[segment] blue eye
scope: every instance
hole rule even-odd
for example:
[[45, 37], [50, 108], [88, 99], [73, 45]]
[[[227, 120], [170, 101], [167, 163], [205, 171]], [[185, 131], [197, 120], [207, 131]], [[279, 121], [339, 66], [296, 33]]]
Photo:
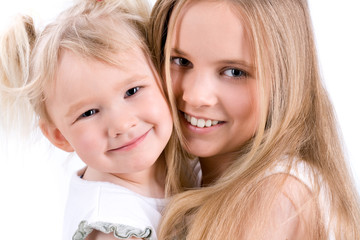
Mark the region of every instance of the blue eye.
[[124, 97], [129, 97], [135, 94], [139, 91], [140, 87], [136, 87], [132, 88], [126, 91], [125, 95], [127, 95]]
[[79, 119], [82, 118], [86, 118], [91, 116], [99, 112], [100, 111], [96, 109], [93, 109], [89, 110], [80, 115]]
[[229, 77], [239, 78], [243, 77], [247, 77], [248, 76], [248, 72], [247, 74], [246, 72], [239, 69], [233, 68], [229, 69], [228, 69], [223, 72], [223, 74]]
[[191, 62], [188, 60], [184, 58], [178, 57], [171, 57], [171, 62], [172, 62], [177, 65], [181, 66], [186, 67], [191, 65]]

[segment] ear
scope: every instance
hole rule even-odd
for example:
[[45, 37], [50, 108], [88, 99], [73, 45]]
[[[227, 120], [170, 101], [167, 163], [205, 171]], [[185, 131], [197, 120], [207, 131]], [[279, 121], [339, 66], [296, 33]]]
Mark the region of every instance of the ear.
[[74, 152], [74, 149], [62, 134], [58, 128], [52, 123], [51, 123], [48, 121], [40, 119], [39, 124], [41, 130], [44, 135], [52, 144], [61, 149], [67, 152]]

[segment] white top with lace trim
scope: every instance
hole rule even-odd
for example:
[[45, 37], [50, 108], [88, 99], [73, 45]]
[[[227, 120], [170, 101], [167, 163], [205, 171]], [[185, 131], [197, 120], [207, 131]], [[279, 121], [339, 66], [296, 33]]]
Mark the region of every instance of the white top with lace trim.
[[[162, 211], [166, 203], [165, 199], [157, 199], [145, 197], [119, 185], [106, 182], [99, 182], [83, 180], [80, 176], [83, 170], [79, 170], [72, 178], [70, 182], [69, 193], [65, 211], [63, 235], [63, 240], [76, 239], [84, 239], [89, 232], [94, 229], [105, 232], [106, 226], [116, 226], [111, 228], [113, 232], [120, 231], [113, 235], [121, 239], [120, 233], [132, 231], [140, 233], [151, 232], [151, 236], [145, 239], [157, 239], [156, 232]], [[86, 228], [88, 232], [84, 234], [84, 223]]]

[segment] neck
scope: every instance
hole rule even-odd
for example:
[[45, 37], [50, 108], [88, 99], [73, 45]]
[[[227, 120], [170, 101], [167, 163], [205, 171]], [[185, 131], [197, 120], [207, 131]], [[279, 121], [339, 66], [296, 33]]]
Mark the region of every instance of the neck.
[[144, 196], [154, 198], [164, 198], [165, 180], [165, 162], [163, 156], [160, 156], [158, 160], [149, 168], [142, 171], [137, 172], [133, 173], [104, 173], [90, 167], [87, 168], [84, 174], [83, 179], [91, 181], [97, 181], [108, 182], [122, 186], [132, 191]]
[[236, 157], [232, 154], [226, 153], [228, 154], [224, 154], [208, 157], [199, 157], [202, 173], [202, 184], [203, 186], [207, 186], [213, 183], [223, 175], [223, 174]]

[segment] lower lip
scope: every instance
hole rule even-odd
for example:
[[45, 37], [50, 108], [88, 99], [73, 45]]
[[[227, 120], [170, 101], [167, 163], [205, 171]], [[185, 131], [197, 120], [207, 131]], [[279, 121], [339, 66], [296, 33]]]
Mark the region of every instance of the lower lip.
[[121, 151], [127, 151], [131, 150], [135, 148], [140, 144], [141, 144], [146, 137], [150, 131], [151, 129], [149, 130], [144, 134], [130, 143], [126, 145], [119, 148], [110, 150], [110, 152]]
[[182, 123], [183, 123], [185, 127], [191, 131], [201, 134], [204, 134], [209, 133], [217, 129], [224, 124], [224, 122], [220, 123], [219, 123], [216, 125], [208, 127], [204, 127], [202, 128], [192, 125], [183, 117], [181, 117]]

